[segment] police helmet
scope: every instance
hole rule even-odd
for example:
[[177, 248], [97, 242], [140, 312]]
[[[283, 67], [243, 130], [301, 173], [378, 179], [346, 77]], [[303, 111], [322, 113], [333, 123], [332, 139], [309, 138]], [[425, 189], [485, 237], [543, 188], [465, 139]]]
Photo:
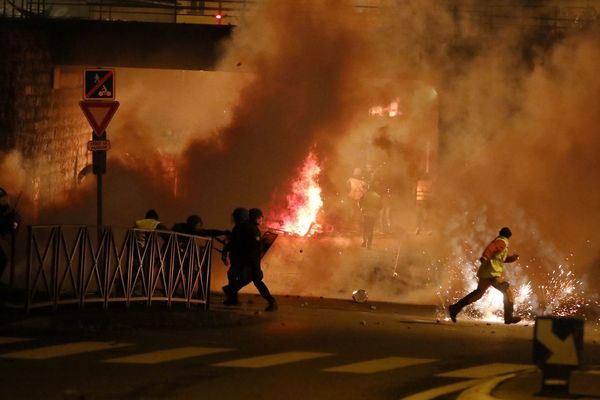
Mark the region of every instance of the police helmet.
[[235, 224], [239, 223], [250, 220], [249, 219], [249, 213], [248, 209], [240, 207], [237, 208], [232, 211], [232, 218]]
[[249, 216], [251, 220], [256, 220], [259, 218], [263, 216], [263, 214], [261, 210], [257, 208], [253, 208], [249, 210]]
[[186, 221], [188, 225], [193, 226], [199, 224], [199, 225], [203, 225], [203, 222], [200, 216], [196, 215], [190, 215], [187, 219], [187, 221]]

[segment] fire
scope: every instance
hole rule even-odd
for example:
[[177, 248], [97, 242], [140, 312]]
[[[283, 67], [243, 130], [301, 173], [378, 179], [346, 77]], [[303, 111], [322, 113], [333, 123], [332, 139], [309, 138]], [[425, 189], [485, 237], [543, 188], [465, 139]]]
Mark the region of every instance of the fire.
[[280, 215], [276, 218], [281, 225], [277, 228], [284, 231], [302, 236], [309, 234], [316, 221], [317, 215], [323, 204], [321, 196], [321, 190], [318, 180], [321, 169], [315, 152], [311, 151], [305, 160], [303, 165], [300, 169], [298, 178], [292, 183], [292, 193], [286, 196], [287, 204], [287, 209]]

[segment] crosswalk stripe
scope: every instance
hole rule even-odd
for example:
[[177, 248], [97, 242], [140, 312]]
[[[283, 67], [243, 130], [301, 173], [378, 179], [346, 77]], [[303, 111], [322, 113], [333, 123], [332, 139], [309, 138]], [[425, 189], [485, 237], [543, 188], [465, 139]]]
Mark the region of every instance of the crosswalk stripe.
[[181, 347], [170, 349], [157, 351], [138, 354], [105, 360], [103, 362], [116, 363], [139, 364], [155, 364], [172, 361], [201, 356], [234, 350], [229, 348], [218, 348], [196, 347]]
[[20, 342], [28, 341], [33, 340], [28, 338], [8, 337], [0, 337], [0, 345], [5, 344], [19, 343]]
[[459, 382], [439, 387], [434, 388], [408, 396], [403, 398], [403, 400], [431, 400], [439, 397], [446, 394], [452, 393], [468, 388], [484, 381], [476, 379], [475, 380], [471, 380]]
[[322, 371], [333, 372], [341, 372], [348, 373], [367, 374], [374, 373], [421, 364], [433, 362], [438, 360], [432, 359], [411, 358], [401, 357], [387, 357], [384, 358], [355, 363], [325, 369]]
[[109, 342], [77, 342], [58, 345], [47, 346], [33, 349], [12, 352], [0, 355], [1, 358], [24, 359], [32, 359], [41, 360], [77, 354], [118, 348], [128, 346], [130, 344]]
[[448, 372], [439, 374], [437, 376], [445, 377], [468, 378], [477, 379], [490, 377], [520, 371], [526, 369], [531, 368], [531, 365], [525, 364], [495, 363], [492, 363]]
[[223, 367], [259, 368], [267, 367], [311, 359], [333, 355], [330, 353], [308, 352], [285, 352], [274, 354], [247, 358], [235, 360], [214, 364], [214, 366]]

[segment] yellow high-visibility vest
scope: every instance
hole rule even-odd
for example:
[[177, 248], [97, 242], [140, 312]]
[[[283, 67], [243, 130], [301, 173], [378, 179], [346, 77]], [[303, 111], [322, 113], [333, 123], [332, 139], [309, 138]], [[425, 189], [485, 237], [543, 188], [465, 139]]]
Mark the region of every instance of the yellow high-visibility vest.
[[[155, 230], [160, 223], [158, 220], [152, 219], [143, 219], [135, 221], [135, 228], [138, 229], [151, 230]], [[140, 247], [144, 247], [146, 242], [146, 232], [136, 232], [136, 239]]]
[[500, 277], [502, 274], [504, 261], [506, 260], [508, 253], [508, 248], [509, 242], [508, 238], [502, 236], [498, 236], [492, 243], [498, 240], [502, 241], [507, 245], [503, 250], [492, 255], [490, 259], [483, 262], [478, 271], [477, 276], [481, 278], [485, 278]]

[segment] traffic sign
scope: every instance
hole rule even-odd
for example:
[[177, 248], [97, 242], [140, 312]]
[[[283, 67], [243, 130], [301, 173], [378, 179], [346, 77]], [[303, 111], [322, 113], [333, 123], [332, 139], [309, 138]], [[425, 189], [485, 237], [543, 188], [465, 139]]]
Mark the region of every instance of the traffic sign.
[[115, 73], [114, 69], [106, 68], [90, 68], [84, 70], [84, 85], [83, 100], [115, 100]]
[[118, 101], [102, 102], [85, 100], [80, 102], [80, 106], [95, 134], [99, 136], [103, 133], [115, 114], [120, 104]]
[[111, 144], [109, 140], [90, 140], [92, 141], [88, 141], [87, 146], [88, 151], [105, 151], [110, 150], [111, 146]]
[[533, 360], [542, 372], [542, 392], [552, 392], [557, 391], [564, 392], [568, 388], [570, 373], [580, 365], [583, 342], [584, 321], [576, 318], [556, 317], [538, 317], [535, 322], [534, 335]]

